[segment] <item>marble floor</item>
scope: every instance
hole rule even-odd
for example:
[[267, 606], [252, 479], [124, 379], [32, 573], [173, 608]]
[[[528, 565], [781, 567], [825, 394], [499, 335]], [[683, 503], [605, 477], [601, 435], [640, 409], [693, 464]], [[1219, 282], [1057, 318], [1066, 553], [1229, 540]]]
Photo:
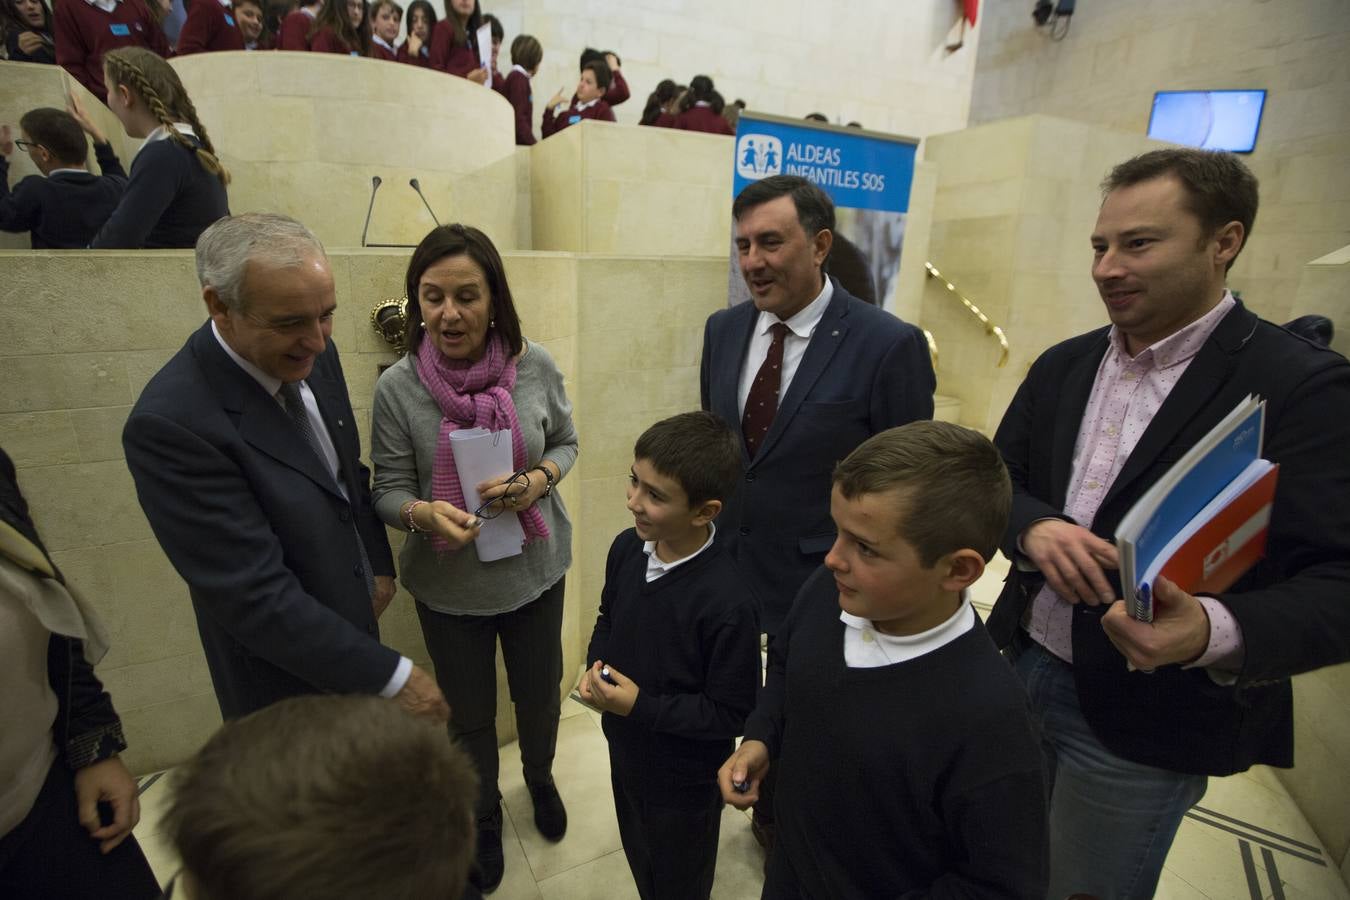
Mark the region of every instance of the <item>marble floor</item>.
[[[1180, 900], [1350, 900], [1338, 863], [1324, 851], [1309, 825], [1271, 770], [1259, 767], [1241, 775], [1210, 780], [1208, 793], [1186, 818], [1170, 854], [1157, 898]], [[607, 750], [597, 714], [572, 699], [564, 702], [554, 775], [569, 812], [568, 836], [554, 845], [534, 830], [530, 800], [520, 773], [518, 748], [514, 743], [501, 749], [501, 767], [505, 814], [505, 877], [492, 900], [638, 900], [622, 853], [610, 793]], [[745, 900], [759, 897], [763, 856], [752, 835], [747, 814], [724, 809], [714, 899]], [[135, 832], [161, 882], [176, 872], [177, 861], [159, 833], [159, 820], [167, 792], [162, 772], [141, 778], [142, 819]], [[985, 611], [995, 597], [1006, 568], [1006, 563], [993, 565], [972, 598]]]

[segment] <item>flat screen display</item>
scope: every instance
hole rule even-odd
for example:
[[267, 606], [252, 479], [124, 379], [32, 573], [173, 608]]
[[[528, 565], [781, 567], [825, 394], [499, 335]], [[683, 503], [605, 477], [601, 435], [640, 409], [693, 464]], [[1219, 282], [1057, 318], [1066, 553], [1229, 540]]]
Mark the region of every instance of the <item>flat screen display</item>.
[[1245, 153], [1254, 150], [1266, 94], [1266, 90], [1218, 90], [1214, 91], [1160, 91], [1155, 94], [1148, 131], [1150, 138], [1206, 149]]

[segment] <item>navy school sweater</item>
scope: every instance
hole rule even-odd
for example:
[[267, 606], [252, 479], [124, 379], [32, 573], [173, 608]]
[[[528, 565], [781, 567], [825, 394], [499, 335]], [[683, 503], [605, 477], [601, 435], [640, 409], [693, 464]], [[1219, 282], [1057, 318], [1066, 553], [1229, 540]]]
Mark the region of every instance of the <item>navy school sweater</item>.
[[101, 175], [90, 172], [58, 172], [49, 177], [30, 176], [20, 181], [11, 193], [8, 187], [8, 161], [0, 156], [0, 230], [12, 232], [30, 231], [32, 249], [84, 249], [117, 206], [127, 184], [126, 174], [109, 144], [95, 144], [94, 149]]
[[229, 215], [226, 189], [218, 177], [204, 169], [194, 152], [168, 138], [145, 143], [132, 162], [129, 182], [121, 201], [90, 244], [94, 249], [138, 249], [193, 248], [202, 232], [221, 217]]
[[611, 763], [617, 776], [650, 793], [678, 799], [692, 787], [714, 783], [717, 770], [734, 749], [734, 741], [754, 703], [760, 680], [758, 602], [733, 561], [720, 545], [714, 545], [649, 584], [645, 578], [648, 557], [634, 529], [628, 529], [616, 538], [609, 553], [600, 608], [587, 656], [588, 664], [600, 659], [634, 681], [640, 692], [629, 717], [605, 713], [601, 724], [610, 745]]

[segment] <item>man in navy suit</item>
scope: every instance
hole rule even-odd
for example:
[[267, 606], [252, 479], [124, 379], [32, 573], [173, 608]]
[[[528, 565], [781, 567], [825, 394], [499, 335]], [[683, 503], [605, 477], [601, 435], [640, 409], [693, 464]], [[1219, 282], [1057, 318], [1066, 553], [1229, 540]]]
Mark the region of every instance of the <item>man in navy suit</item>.
[[329, 339], [336, 302], [333, 279], [321, 244], [302, 224], [281, 216], [256, 214], [222, 219], [201, 235], [195, 257], [209, 319], [148, 384], [128, 419], [122, 439], [142, 507], [165, 553], [188, 585], [222, 716], [233, 719], [292, 695], [320, 692], [381, 694], [416, 712], [445, 720], [449, 709], [430, 675], [379, 642], [376, 619], [394, 595], [393, 563], [384, 529], [371, 507], [368, 470], [359, 460], [359, 438], [336, 348]]
[[[1052, 346], [1035, 361], [1006, 413], [995, 438], [1011, 474], [1015, 498], [1003, 550], [1016, 565], [987, 623], [991, 634], [1015, 661], [1041, 724], [1051, 783], [1051, 897], [1087, 893], [1104, 899], [1152, 896], [1181, 817], [1205, 792], [1207, 776], [1236, 773], [1256, 764], [1293, 765], [1292, 675], [1350, 659], [1350, 495], [1350, 365], [1338, 354], [1261, 320], [1226, 289], [1226, 273], [1249, 236], [1259, 203], [1257, 182], [1237, 156], [1168, 148], [1121, 163], [1110, 175], [1092, 240], [1094, 278], [1112, 325]], [[1249, 393], [1266, 399], [1264, 456], [1282, 467], [1270, 518], [1265, 559], [1218, 596], [1193, 596], [1163, 578], [1154, 585], [1155, 618], [1148, 624], [1131, 619], [1120, 596], [1114, 535], [1120, 520], [1143, 494]]]
[[[821, 565], [836, 536], [829, 505], [833, 467], [873, 433], [932, 416], [935, 376], [921, 330], [852, 296], [822, 271], [833, 241], [834, 209], [828, 194], [798, 176], [772, 176], [748, 185], [734, 200], [735, 238], [741, 270], [753, 301], [714, 313], [706, 323], [701, 370], [701, 405], [730, 422], [743, 446], [744, 478], [718, 520], [718, 532], [760, 597], [762, 626], [772, 639], [805, 579]], [[766, 844], [771, 810], [763, 785], [756, 809], [757, 835]]]

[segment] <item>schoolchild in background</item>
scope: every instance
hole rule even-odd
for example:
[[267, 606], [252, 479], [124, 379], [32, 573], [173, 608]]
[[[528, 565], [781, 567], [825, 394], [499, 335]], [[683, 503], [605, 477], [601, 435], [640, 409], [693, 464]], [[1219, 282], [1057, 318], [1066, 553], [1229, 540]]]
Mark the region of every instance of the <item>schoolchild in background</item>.
[[0, 19], [3, 24], [5, 49], [10, 61], [55, 64], [56, 60], [52, 13], [43, 0], [4, 0], [4, 14]]
[[244, 43], [244, 50], [268, 49], [260, 46], [264, 29], [264, 17], [263, 0], [234, 0], [233, 13], [236, 24]]
[[499, 52], [504, 39], [504, 29], [502, 23], [495, 15], [488, 13], [483, 15], [482, 22], [490, 27], [491, 43], [490, 67], [491, 73], [491, 87], [500, 93], [504, 93], [504, 77], [499, 70]]
[[407, 8], [407, 39], [398, 47], [397, 56], [398, 61], [426, 68], [430, 66], [430, 38], [437, 21], [436, 13], [428, 0], [413, 0]]
[[610, 72], [603, 60], [593, 60], [583, 67], [572, 104], [568, 107], [563, 106], [564, 96], [561, 90], [551, 98], [544, 112], [542, 126], [542, 136], [547, 137], [584, 119], [591, 119], [613, 122], [615, 117], [607, 102], [603, 99], [609, 83]]
[[532, 129], [533, 112], [531, 80], [537, 72], [542, 60], [543, 51], [540, 42], [531, 35], [521, 34], [514, 39], [510, 49], [513, 66], [503, 82], [503, 94], [513, 107], [515, 120], [515, 137], [517, 146], [529, 146], [536, 142]]
[[371, 8], [371, 44], [369, 54], [372, 58], [388, 61], [398, 61], [398, 52], [394, 44], [400, 31], [403, 13], [402, 7], [393, 0], [378, 0]]
[[713, 413], [699, 411], [670, 417], [651, 426], [636, 442], [627, 495], [636, 526], [617, 536], [610, 549], [597, 619], [586, 658], [590, 666], [579, 684], [582, 698], [603, 710], [602, 726], [609, 745], [611, 781], [622, 845], [642, 900], [707, 900], [714, 880], [722, 806], [716, 775], [753, 707], [760, 680], [758, 607], [753, 593], [724, 547], [714, 542], [716, 516], [741, 479], [741, 447], [730, 427]]
[[369, 41], [366, 25], [366, 0], [328, 0], [328, 4], [321, 10], [311, 30], [310, 39], [310, 50], [316, 52], [346, 54], [352, 56], [366, 55]]
[[447, 0], [447, 17], [436, 24], [432, 32], [431, 49], [431, 67], [465, 78], [478, 84], [485, 84], [488, 77], [488, 70], [480, 66], [477, 33], [482, 24], [482, 14], [478, 0]]
[[179, 34], [175, 55], [182, 56], [199, 53], [245, 49], [245, 43], [235, 18], [230, 0], [191, 0], [185, 21]]
[[226, 190], [229, 178], [174, 68], [150, 50], [132, 47], [112, 51], [103, 59], [109, 88], [108, 105], [130, 137], [146, 140], [130, 166], [130, 180], [119, 204], [89, 245], [95, 249], [192, 248], [206, 227], [229, 213]]
[[663, 79], [648, 97], [639, 124], [656, 127], [674, 127], [675, 118], [674, 106], [685, 89], [670, 79]]
[[[325, 4], [325, 0], [317, 0], [313, 3], [301, 5], [282, 19], [276, 45], [277, 49], [287, 51], [309, 51], [311, 47], [311, 33], [319, 15]], [[342, 0], [332, 0], [332, 2], [342, 2]]]
[[676, 118], [674, 128], [714, 134], [730, 135], [734, 133], [722, 117], [720, 108], [713, 107], [721, 98], [715, 90], [712, 79], [704, 75], [697, 75], [691, 81], [687, 92], [681, 102], [681, 110]]
[[[621, 104], [630, 98], [631, 94], [629, 87], [621, 71], [621, 59], [614, 51], [600, 51], [593, 48], [586, 48], [581, 55], [579, 63], [579, 69], [584, 69], [587, 63], [595, 61], [603, 61], [610, 71], [610, 82], [604, 96], [606, 103], [611, 107]], [[573, 96], [573, 103], [577, 98]]]
[[108, 93], [104, 82], [103, 57], [110, 51], [124, 47], [144, 47], [163, 57], [171, 56], [171, 49], [157, 17], [145, 0], [116, 0], [110, 9], [84, 0], [77, 2], [63, 2], [54, 7], [54, 30], [56, 60], [61, 66], [95, 96], [103, 100]]
[[[72, 93], [72, 109], [80, 115], [51, 108], [32, 109], [20, 118], [20, 137], [16, 141], [9, 125], [0, 126], [0, 231], [29, 232], [32, 249], [84, 249], [116, 207], [128, 180], [106, 137], [86, 116]], [[42, 175], [23, 178], [10, 193], [8, 185], [8, 158], [17, 147], [27, 153]], [[88, 147], [86, 129], [93, 139], [100, 174], [96, 175], [87, 169]]]
[[834, 469], [830, 508], [838, 533], [823, 566], [808, 578], [770, 646], [766, 680], [739, 747], [718, 772], [722, 798], [741, 810], [755, 802], [770, 764], [779, 771], [774, 795], [776, 834], [767, 865], [762, 900], [869, 900], [880, 897], [946, 897], [1042, 900], [1047, 896], [1049, 844], [1044, 762], [1025, 691], [972, 608], [968, 592], [998, 548], [1013, 503], [1010, 477], [998, 451], [986, 437], [951, 423], [919, 421], [878, 433], [862, 443]]

